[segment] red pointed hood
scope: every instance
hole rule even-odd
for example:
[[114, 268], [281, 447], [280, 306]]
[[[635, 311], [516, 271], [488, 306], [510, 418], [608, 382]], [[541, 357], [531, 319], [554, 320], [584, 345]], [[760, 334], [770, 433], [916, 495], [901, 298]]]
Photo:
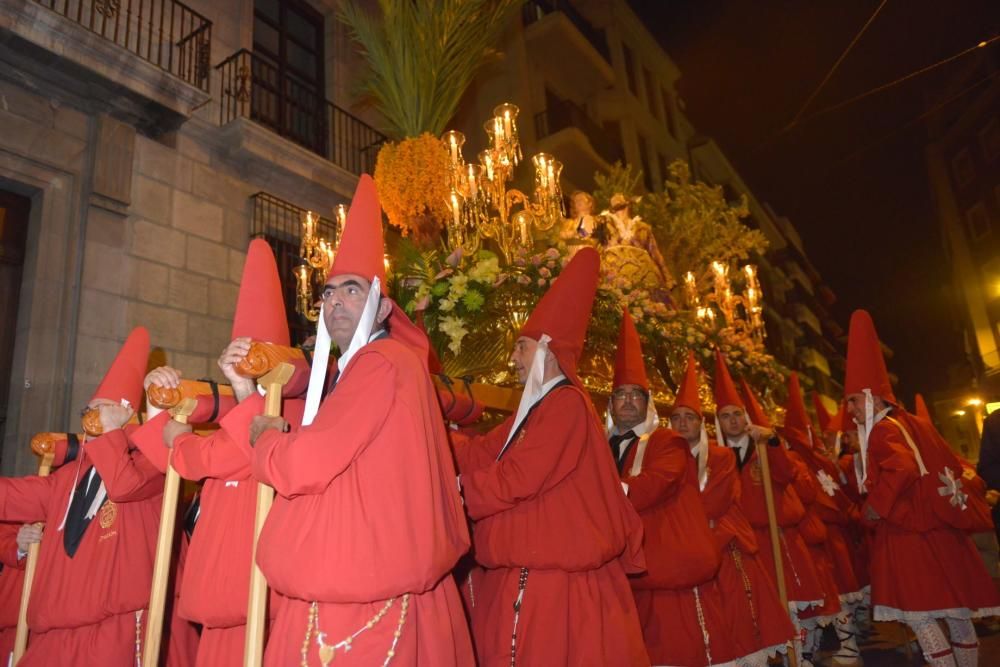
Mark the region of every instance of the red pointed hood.
[[255, 340], [286, 346], [290, 346], [290, 336], [279, 274], [274, 255], [268, 243], [262, 239], [253, 239], [249, 246], [243, 270], [233, 322], [231, 338], [249, 337]]
[[933, 421], [929, 412], [928, 407], [921, 393], [917, 393], [915, 396], [915, 414], [919, 417], [931, 422]]
[[849, 326], [846, 373], [844, 390], [845, 396], [859, 393], [868, 388], [874, 396], [879, 396], [889, 403], [897, 404], [897, 400], [894, 395], [876, 329], [869, 313], [864, 310], [856, 310], [852, 315]]
[[741, 386], [745, 402], [747, 419], [753, 424], [766, 428], [771, 428], [772, 424], [761, 405], [753, 390], [747, 383], [745, 379], [741, 378]]
[[345, 221], [337, 251], [328, 278], [348, 274], [360, 275], [368, 280], [378, 276], [382, 287], [382, 293], [387, 294], [385, 267], [385, 256], [381, 206], [374, 181], [368, 174], [363, 174], [360, 178]]
[[844, 432], [850, 428], [854, 428], [853, 422], [847, 414], [845, 403], [841, 403], [837, 412], [832, 419], [830, 426], [832, 432]]
[[789, 439], [794, 439], [808, 447], [812, 447], [812, 441], [810, 436], [811, 428], [809, 417], [806, 410], [797, 373], [793, 372], [789, 375], [788, 384], [788, 395], [785, 405], [785, 419], [783, 431]]
[[837, 429], [833, 428], [832, 423], [833, 417], [827, 409], [818, 392], [812, 391], [811, 397], [814, 407], [821, 432], [827, 433], [836, 431]]
[[137, 327], [131, 332], [94, 393], [91, 400], [104, 399], [117, 403], [124, 399], [128, 401], [133, 410], [138, 411], [143, 397], [143, 381], [147, 371], [147, 365], [150, 349], [150, 341], [148, 331], [143, 327]]
[[565, 267], [546, 293], [541, 298], [518, 335], [539, 340], [544, 333], [550, 337], [549, 348], [557, 359], [561, 370], [575, 384], [582, 387], [577, 375], [577, 365], [582, 352], [598, 282], [600, 262], [599, 255], [594, 249], [587, 247], [578, 251]]
[[701, 402], [699, 395], [699, 381], [697, 365], [693, 350], [688, 351], [687, 363], [684, 376], [678, 387], [673, 409], [680, 407], [686, 407], [697, 413], [699, 417], [703, 418], [703, 412]]
[[720, 350], [715, 350], [715, 376], [713, 390], [717, 413], [723, 408], [730, 405], [737, 406], [745, 410], [745, 405], [736, 388], [727, 366], [725, 359]]
[[649, 384], [644, 361], [640, 339], [633, 320], [627, 308], [624, 308], [618, 340], [614, 373], [613, 388], [628, 384], [637, 385], [648, 391]]

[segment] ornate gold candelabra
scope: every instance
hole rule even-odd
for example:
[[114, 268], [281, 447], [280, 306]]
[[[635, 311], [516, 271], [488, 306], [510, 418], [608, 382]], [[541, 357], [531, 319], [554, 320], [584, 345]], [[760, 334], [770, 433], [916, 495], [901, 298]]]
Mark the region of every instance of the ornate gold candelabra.
[[451, 160], [449, 206], [453, 216], [447, 226], [449, 243], [453, 250], [461, 250], [467, 256], [481, 247], [483, 237], [493, 239], [508, 264], [511, 260], [516, 247], [531, 247], [533, 228], [544, 231], [551, 228], [564, 215], [560, 179], [563, 165], [548, 154], [540, 153], [531, 158], [535, 169], [534, 190], [531, 197], [518, 189], [508, 188], [514, 169], [522, 159], [517, 126], [518, 107], [505, 102], [494, 109], [494, 117], [484, 124], [490, 146], [478, 154], [479, 164], [466, 163], [461, 152], [466, 138], [458, 131], [447, 131], [442, 138]]
[[749, 337], [757, 344], [763, 345], [765, 330], [762, 314], [762, 293], [757, 277], [756, 268], [752, 265], [745, 265], [742, 269], [745, 281], [745, 288], [743, 294], [734, 294], [728, 275], [728, 266], [717, 260], [711, 263], [711, 290], [702, 297], [695, 275], [690, 271], [684, 275], [684, 295], [688, 305], [699, 319], [713, 323], [719, 313], [724, 322], [737, 333]]
[[336, 209], [336, 218], [331, 239], [323, 238], [318, 232], [317, 226], [321, 219], [310, 211], [305, 212], [302, 222], [302, 232], [300, 248], [300, 256], [302, 263], [295, 268], [296, 284], [296, 310], [311, 322], [317, 321], [319, 314], [317, 304], [317, 290], [322, 288], [333, 262], [339, 238], [346, 216], [346, 207], [341, 203]]

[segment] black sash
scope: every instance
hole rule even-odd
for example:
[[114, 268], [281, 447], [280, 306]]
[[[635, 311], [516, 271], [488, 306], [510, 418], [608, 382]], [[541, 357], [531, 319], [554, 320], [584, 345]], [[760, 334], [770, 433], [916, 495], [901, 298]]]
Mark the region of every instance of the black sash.
[[183, 520], [183, 528], [189, 539], [192, 538], [197, 522], [200, 517], [200, 507], [201, 499], [200, 494], [196, 494], [185, 513]]
[[[96, 497], [102, 481], [99, 473], [92, 465], [83, 475], [76, 488], [65, 522], [63, 539], [64, 547], [68, 556], [73, 558], [93, 517], [87, 518], [86, 513]], [[89, 487], [87, 487], [90, 469], [94, 471]]]
[[497, 455], [496, 460], [499, 461], [514, 442], [526, 424], [530, 416], [551, 392], [558, 388], [572, 384], [565, 378], [558, 382], [537, 401], [531, 407], [525, 415], [524, 419], [517, 426], [506, 444]]
[[[622, 472], [624, 463], [630, 453], [639, 439], [633, 430], [629, 430], [624, 433], [619, 435], [614, 435], [609, 438], [609, 442], [611, 449], [619, 474]], [[623, 441], [631, 439], [625, 450], [619, 453], [619, 446]]]

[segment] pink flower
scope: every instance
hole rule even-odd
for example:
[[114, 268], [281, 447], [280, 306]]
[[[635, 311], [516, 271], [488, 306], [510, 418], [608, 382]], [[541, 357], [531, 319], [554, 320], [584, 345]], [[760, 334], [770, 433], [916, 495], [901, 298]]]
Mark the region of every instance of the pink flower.
[[434, 280], [436, 281], [448, 276], [450, 276], [453, 272], [453, 270], [449, 268], [450, 269], [445, 269], [441, 271], [435, 276]]
[[551, 259], [559, 259], [560, 255], [559, 251], [555, 248], [550, 248], [546, 251], [545, 255]]
[[448, 256], [445, 261], [453, 268], [458, 266], [462, 258], [463, 253], [461, 248], [458, 248]]
[[546, 283], [546, 280], [543, 278], [539, 278], [537, 282], [538, 282], [538, 285], [544, 287]]
[[551, 273], [548, 268], [544, 267], [539, 268], [539, 273], [543, 278], [547, 278], [551, 276]]
[[525, 275], [521, 275], [517, 277], [517, 282], [522, 285], [526, 285], [530, 283], [531, 281], [530, 277], [529, 277]]
[[542, 260], [542, 256], [540, 254], [536, 254], [531, 257], [531, 261], [535, 266], [539, 266], [541, 264]]

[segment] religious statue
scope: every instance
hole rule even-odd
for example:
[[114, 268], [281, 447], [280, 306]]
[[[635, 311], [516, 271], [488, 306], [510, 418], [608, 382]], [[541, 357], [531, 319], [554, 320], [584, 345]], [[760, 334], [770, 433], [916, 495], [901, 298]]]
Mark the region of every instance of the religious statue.
[[608, 233], [605, 252], [608, 263], [621, 265], [638, 282], [648, 284], [652, 282], [658, 287], [669, 289], [675, 283], [659, 249], [651, 226], [638, 216], [632, 216], [630, 207], [632, 202], [621, 193], [616, 193], [610, 200], [610, 210], [602, 213], [600, 217], [608, 222], [604, 225]]
[[586, 245], [599, 248], [607, 244], [609, 232], [607, 219], [593, 215], [593, 211], [595, 203], [594, 199], [589, 193], [577, 190], [570, 196], [570, 203], [571, 213], [569, 218], [564, 221], [560, 229], [560, 237], [571, 247], [571, 253]]

